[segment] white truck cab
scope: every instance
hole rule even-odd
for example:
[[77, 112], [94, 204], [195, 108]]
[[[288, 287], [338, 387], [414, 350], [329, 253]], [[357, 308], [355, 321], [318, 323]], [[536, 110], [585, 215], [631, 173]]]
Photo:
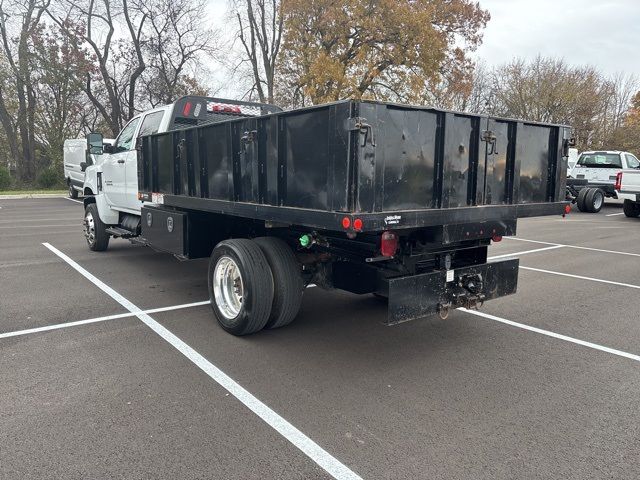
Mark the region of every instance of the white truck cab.
[[628, 152], [616, 151], [584, 151], [579, 157], [571, 172], [571, 177], [577, 179], [582, 179], [587, 180], [589, 187], [599, 188], [604, 191], [606, 197], [616, 197], [616, 193], [614, 187], [617, 174], [624, 169], [634, 169], [640, 166], [640, 161], [632, 154]]
[[138, 186], [136, 141], [140, 136], [163, 132], [167, 130], [171, 115], [172, 105], [168, 105], [139, 114], [130, 120], [121, 131], [112, 146], [103, 143], [102, 152], [97, 151], [91, 155], [94, 160], [92, 165], [86, 167], [84, 186], [83, 190], [85, 195], [92, 195], [98, 205], [98, 209], [101, 217], [105, 223], [119, 224], [120, 212], [139, 215], [142, 203], [137, 198]]
[[86, 141], [88, 154], [85, 162], [81, 162], [81, 168], [85, 174], [83, 188], [85, 212], [85, 236], [91, 250], [106, 250], [110, 237], [132, 238], [139, 235], [141, 210], [143, 203], [138, 196], [138, 170], [137, 161], [138, 153], [136, 149], [139, 139], [144, 136], [225, 120], [254, 116], [260, 112], [258, 104], [198, 96], [184, 96], [172, 104], [146, 111], [133, 117], [123, 128], [112, 145], [105, 143], [101, 134], [93, 133], [89, 134]]
[[577, 205], [581, 212], [598, 213], [604, 204], [605, 198], [619, 198], [616, 186], [616, 180], [620, 172], [626, 169], [636, 169], [640, 167], [640, 162], [632, 153], [620, 151], [608, 150], [604, 151], [587, 151], [582, 153], [567, 177], [567, 198]]

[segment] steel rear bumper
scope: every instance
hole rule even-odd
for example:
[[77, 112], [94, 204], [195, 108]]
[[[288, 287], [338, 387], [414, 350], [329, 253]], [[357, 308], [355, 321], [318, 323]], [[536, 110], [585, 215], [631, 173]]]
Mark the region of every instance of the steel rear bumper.
[[444, 316], [449, 309], [460, 307], [472, 307], [479, 306], [486, 301], [515, 293], [517, 289], [519, 259], [513, 259], [450, 270], [430, 272], [411, 276], [394, 278], [385, 280], [388, 287], [388, 315], [386, 324], [391, 325], [438, 313]]

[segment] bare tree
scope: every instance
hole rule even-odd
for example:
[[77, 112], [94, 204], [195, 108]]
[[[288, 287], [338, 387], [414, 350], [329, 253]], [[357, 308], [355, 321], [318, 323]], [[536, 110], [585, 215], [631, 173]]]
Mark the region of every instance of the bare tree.
[[[97, 67], [95, 72], [86, 75], [85, 91], [89, 99], [103, 117], [112, 134], [117, 135], [124, 123], [136, 113], [135, 102], [136, 89], [139, 79], [146, 67], [142, 51], [142, 37], [147, 15], [136, 9], [131, 9], [129, 0], [121, 0], [117, 3], [110, 0], [89, 0], [85, 2], [78, 0], [66, 0], [64, 12], [48, 10], [50, 17], [64, 30], [71, 34], [65, 27], [65, 18], [79, 18], [86, 23], [84, 38], [96, 60]], [[116, 31], [123, 19], [126, 27], [126, 38], [121, 40], [116, 37]]]
[[276, 68], [281, 45], [283, 26], [283, 17], [278, 0], [234, 0], [232, 4], [239, 28], [238, 36], [244, 51], [244, 60], [249, 62], [253, 76], [253, 88], [257, 92], [259, 100], [264, 103], [274, 103]]
[[563, 60], [539, 56], [532, 60], [517, 59], [493, 69], [489, 76], [492, 80], [490, 110], [486, 112], [537, 121], [570, 124], [574, 129], [579, 148], [610, 148], [615, 133], [621, 126], [638, 83], [636, 77], [620, 74], [608, 78], [592, 66], [571, 66]]
[[153, 106], [173, 102], [179, 95], [202, 92], [203, 88], [199, 86], [193, 76], [188, 75], [188, 71], [197, 69], [204, 57], [210, 56], [215, 52], [214, 37], [216, 33], [205, 24], [207, 1], [203, 0], [152, 0], [150, 1], [138, 1], [135, 7], [148, 18], [148, 27], [144, 44], [144, 52], [147, 58], [147, 69], [144, 80], [146, 100]]
[[[36, 114], [36, 81], [33, 70], [32, 38], [40, 26], [42, 17], [51, 0], [40, 0], [12, 1], [0, 0], [0, 37], [4, 59], [9, 68], [9, 75], [0, 91], [0, 122], [4, 128], [12, 155], [17, 162], [18, 175], [24, 181], [31, 181], [35, 178], [36, 158], [35, 118]], [[17, 113], [14, 120], [7, 105], [12, 97], [17, 98]]]
[[49, 23], [34, 33], [32, 54], [34, 61], [33, 70], [37, 75], [38, 82], [36, 86], [37, 102], [35, 130], [37, 143], [41, 145], [42, 166], [52, 165], [58, 172], [62, 172], [61, 164], [64, 140], [78, 135], [81, 131], [86, 114], [96, 109], [87, 107], [90, 103], [83, 90], [85, 76], [93, 69], [92, 60], [87, 51], [78, 44], [82, 42], [83, 26], [68, 19], [64, 27], [69, 31], [75, 31], [77, 35], [68, 35], [54, 24]]

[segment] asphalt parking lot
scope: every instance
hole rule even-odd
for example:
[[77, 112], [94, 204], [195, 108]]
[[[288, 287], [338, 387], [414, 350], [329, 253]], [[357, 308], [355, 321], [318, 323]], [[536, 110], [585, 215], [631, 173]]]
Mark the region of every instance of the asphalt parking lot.
[[480, 314], [455, 310], [446, 321], [435, 317], [387, 328], [380, 323], [387, 311], [374, 298], [308, 288], [299, 317], [292, 326], [237, 339], [220, 330], [207, 304], [206, 260], [184, 261], [115, 239], [106, 253], [89, 252], [81, 232], [82, 205], [63, 198], [0, 201], [0, 478], [157, 478], [180, 479], [443, 478], [628, 478], [640, 478], [640, 220], [624, 218], [619, 205], [606, 205], [601, 213], [525, 219], [518, 223], [518, 239], [506, 239], [490, 248], [490, 256], [520, 255], [519, 293], [487, 303]]

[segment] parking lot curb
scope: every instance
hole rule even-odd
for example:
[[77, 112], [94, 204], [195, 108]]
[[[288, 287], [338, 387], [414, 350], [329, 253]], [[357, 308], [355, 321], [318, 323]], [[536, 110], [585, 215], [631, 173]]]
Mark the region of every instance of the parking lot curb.
[[22, 199], [43, 198], [62, 198], [66, 197], [66, 194], [14, 194], [16, 195], [0, 195], [0, 200], [7, 199]]

